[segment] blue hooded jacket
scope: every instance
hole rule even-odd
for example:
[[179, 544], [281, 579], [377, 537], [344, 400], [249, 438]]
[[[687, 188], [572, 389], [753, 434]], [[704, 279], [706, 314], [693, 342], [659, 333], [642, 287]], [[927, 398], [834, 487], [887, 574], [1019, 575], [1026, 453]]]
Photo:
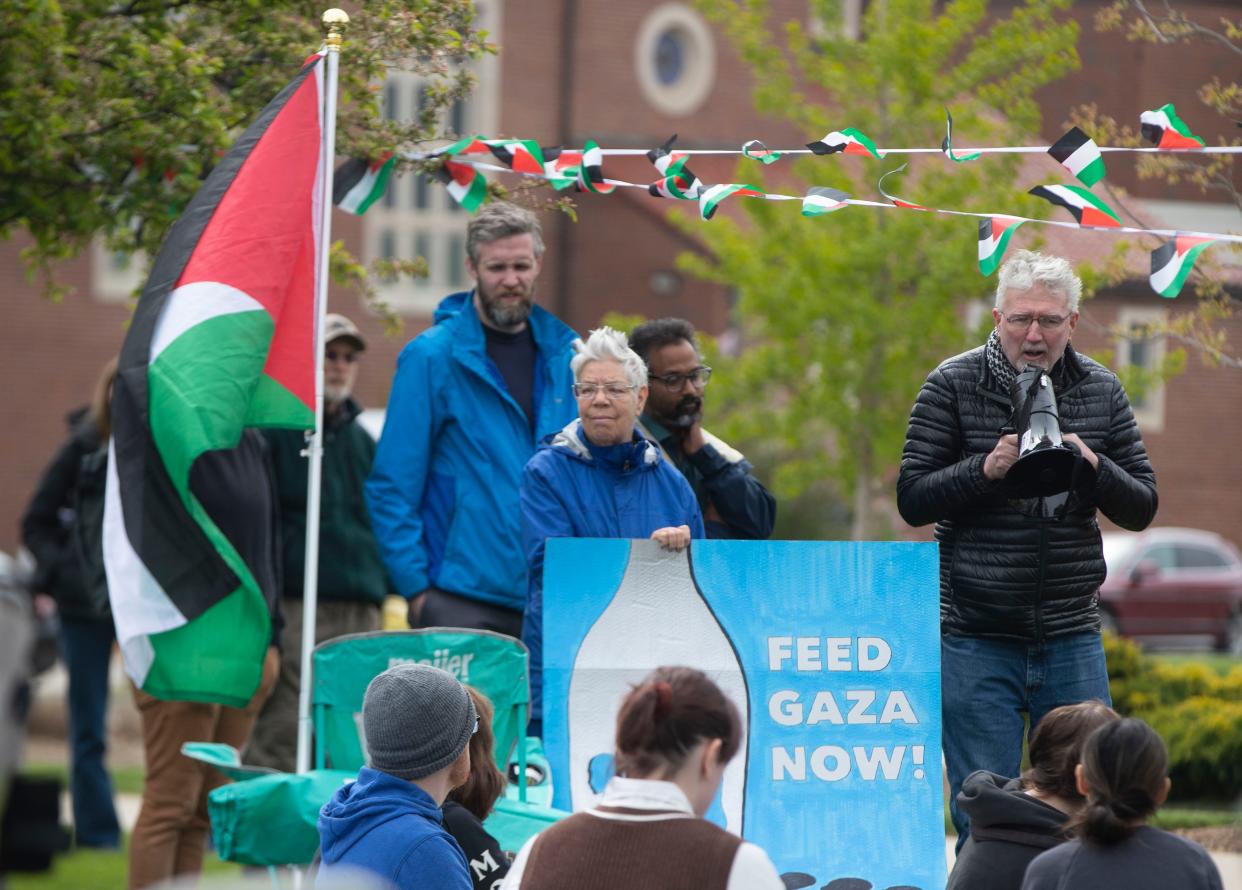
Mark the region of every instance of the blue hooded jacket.
[[442, 826], [442, 811], [428, 794], [416, 785], [383, 772], [364, 767], [359, 771], [358, 780], [340, 788], [321, 810], [318, 822], [323, 866], [319, 874], [330, 874], [337, 865], [375, 873], [390, 882], [399, 890], [472, 890], [472, 882], [466, 858], [459, 845]]
[[551, 537], [647, 539], [659, 528], [688, 525], [693, 539], [705, 538], [704, 524], [697, 498], [683, 475], [662, 454], [659, 447], [635, 431], [630, 442], [602, 447], [589, 443], [577, 418], [542, 445], [524, 469], [521, 486], [522, 535], [530, 570], [530, 587], [523, 627], [523, 640], [530, 652], [532, 719], [542, 720], [542, 596], [545, 543]]
[[522, 470], [540, 439], [559, 430], [576, 415], [570, 367], [575, 332], [548, 312], [535, 305], [528, 319], [537, 348], [534, 388], [535, 430], [508, 391], [499, 370], [487, 355], [485, 335], [471, 291], [445, 297], [437, 311], [434, 325], [406, 345], [401, 354], [389, 399], [385, 424], [365, 490], [373, 529], [396, 590], [408, 599], [430, 586], [475, 600], [520, 611], [524, 608], [528, 583], [520, 534], [519, 486]]

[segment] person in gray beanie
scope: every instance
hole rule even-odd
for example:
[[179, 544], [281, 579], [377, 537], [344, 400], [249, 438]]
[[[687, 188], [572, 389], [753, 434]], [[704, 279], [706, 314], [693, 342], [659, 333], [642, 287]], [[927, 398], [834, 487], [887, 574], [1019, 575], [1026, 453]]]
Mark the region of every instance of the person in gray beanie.
[[449, 673], [427, 665], [399, 664], [373, 678], [365, 693], [362, 714], [367, 760], [356, 781], [343, 786], [323, 808], [318, 821], [323, 863], [320, 875], [330, 875], [334, 867], [346, 867], [376, 873], [401, 890], [472, 890], [466, 857], [453, 837], [442, 826], [442, 805], [450, 790], [466, 782], [470, 769], [469, 740], [478, 727], [476, 709], [465, 687]]

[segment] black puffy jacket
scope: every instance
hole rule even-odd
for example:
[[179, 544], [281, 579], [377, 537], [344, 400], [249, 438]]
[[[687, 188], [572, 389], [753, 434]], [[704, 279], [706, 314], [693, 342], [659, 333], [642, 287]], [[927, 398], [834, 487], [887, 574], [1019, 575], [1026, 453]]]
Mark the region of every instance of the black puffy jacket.
[[985, 478], [982, 465], [1013, 414], [1010, 399], [988, 367], [982, 346], [945, 361], [929, 375], [912, 409], [897, 487], [899, 512], [914, 527], [936, 522], [935, 536], [940, 545], [941, 629], [946, 633], [1027, 641], [1099, 629], [1098, 589], [1106, 574], [1096, 508], [1121, 527], [1138, 531], [1150, 524], [1158, 507], [1155, 478], [1127, 398], [1115, 374], [1069, 347], [1051, 373], [1063, 433], [1076, 433], [1100, 459], [1095, 485], [1070, 501], [1061, 519], [1032, 519], [1032, 505], [1008, 500], [1000, 483]]

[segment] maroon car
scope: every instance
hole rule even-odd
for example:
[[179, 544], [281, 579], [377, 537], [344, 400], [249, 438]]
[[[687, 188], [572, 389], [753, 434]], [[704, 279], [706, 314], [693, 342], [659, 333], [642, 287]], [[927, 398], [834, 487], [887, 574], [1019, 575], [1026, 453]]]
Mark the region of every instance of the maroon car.
[[1237, 549], [1221, 536], [1208, 531], [1168, 527], [1149, 529], [1142, 533], [1116, 532], [1103, 534], [1103, 546], [1108, 572], [1100, 593], [1101, 618], [1104, 628], [1144, 643], [1180, 643], [1209, 640], [1217, 647], [1242, 656], [1242, 560]]

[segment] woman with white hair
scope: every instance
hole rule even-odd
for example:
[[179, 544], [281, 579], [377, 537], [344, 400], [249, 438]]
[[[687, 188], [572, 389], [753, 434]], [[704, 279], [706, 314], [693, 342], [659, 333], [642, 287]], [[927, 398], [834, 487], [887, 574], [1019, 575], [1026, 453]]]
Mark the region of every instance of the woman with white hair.
[[645, 438], [635, 425], [648, 395], [646, 364], [629, 348], [624, 334], [605, 326], [591, 333], [585, 344], [578, 342], [571, 364], [579, 417], [543, 443], [524, 469], [521, 487], [523, 545], [529, 564], [529, 592], [523, 625], [523, 639], [531, 653], [532, 734], [541, 735], [542, 639], [542, 587], [545, 541], [551, 537], [652, 538], [671, 551], [684, 549], [692, 539], [706, 536], [696, 495], [680, 472], [663, 457], [658, 446]]

